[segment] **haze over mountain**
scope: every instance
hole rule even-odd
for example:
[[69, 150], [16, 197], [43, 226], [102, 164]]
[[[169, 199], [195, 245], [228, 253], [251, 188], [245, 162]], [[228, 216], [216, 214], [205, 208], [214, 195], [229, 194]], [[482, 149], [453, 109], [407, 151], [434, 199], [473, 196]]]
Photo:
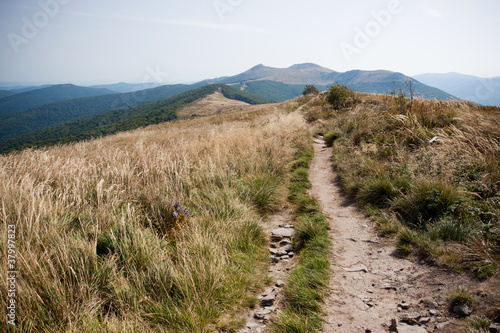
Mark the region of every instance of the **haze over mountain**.
[[0, 99], [0, 113], [13, 113], [13, 112], [26, 110], [30, 108], [54, 102], [66, 100], [75, 98], [99, 96], [114, 93], [108, 89], [101, 89], [76, 86], [72, 84], [62, 84], [20, 93]]
[[147, 89], [154, 88], [161, 86], [162, 84], [152, 82], [142, 83], [133, 83], [119, 82], [121, 83], [109, 84], [90, 86], [93, 88], [103, 88], [108, 89], [114, 92], [123, 93], [133, 92]]
[[500, 77], [485, 78], [457, 73], [435, 74], [437, 73], [429, 73], [413, 76], [413, 78], [425, 84], [436, 87], [462, 99], [469, 100], [482, 105], [487, 105], [500, 106]]

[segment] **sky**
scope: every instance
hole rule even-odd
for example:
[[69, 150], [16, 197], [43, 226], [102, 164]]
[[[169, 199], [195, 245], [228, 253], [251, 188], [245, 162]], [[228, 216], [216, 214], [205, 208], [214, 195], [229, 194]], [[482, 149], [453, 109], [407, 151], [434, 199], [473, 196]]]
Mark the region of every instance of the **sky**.
[[341, 72], [355, 69], [370, 70], [385, 69], [410, 75], [455, 72], [483, 77], [500, 76], [500, 0], [353, 0], [349, 1], [327, 0], [64, 0], [0, 0], [0, 82], [99, 84], [125, 82], [189, 83], [211, 78], [238, 74], [258, 64], [282, 68], [301, 63], [314, 63]]

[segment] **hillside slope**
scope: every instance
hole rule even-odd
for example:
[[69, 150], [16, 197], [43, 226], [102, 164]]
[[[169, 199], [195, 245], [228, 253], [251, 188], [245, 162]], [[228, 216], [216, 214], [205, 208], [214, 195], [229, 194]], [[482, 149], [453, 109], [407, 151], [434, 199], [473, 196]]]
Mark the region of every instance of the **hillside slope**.
[[9, 96], [15, 95], [15, 93], [7, 90], [0, 90], [0, 99], [2, 99]]
[[29, 109], [8, 114], [0, 114], [0, 141], [2, 141], [40, 129], [46, 128], [77, 119], [97, 115], [110, 110], [128, 108], [134, 107], [173, 96], [193, 89], [197, 87], [196, 85], [173, 85], [169, 86], [163, 86], [136, 92], [121, 94], [115, 94], [92, 97], [73, 99], [47, 104]]
[[60, 85], [56, 85], [40, 89], [36, 89], [6, 97], [0, 100], [0, 113], [12, 113], [17, 111], [21, 111], [38, 106], [54, 102], [83, 97], [91, 97], [112, 94], [113, 91], [106, 89], [101, 89], [82, 87], [70, 84], [64, 84]]
[[[177, 122], [126, 132], [96, 140], [38, 150], [29, 150], [0, 157], [0, 205], [5, 213], [0, 214], [1, 225], [16, 225], [16, 270], [26, 273], [17, 275], [16, 306], [23, 313], [16, 318], [16, 328], [37, 332], [212, 332], [238, 329], [242, 326], [241, 313], [258, 302], [254, 294], [266, 286], [269, 265], [267, 237], [263, 227], [266, 214], [280, 208], [287, 198], [286, 184], [288, 180], [290, 163], [311, 138], [306, 125], [299, 114], [290, 114], [288, 105], [270, 107], [264, 112], [243, 113]], [[7, 276], [7, 255], [0, 257], [0, 274]], [[0, 318], [0, 331], [9, 332], [6, 315]], [[9, 290], [8, 279], [0, 279], [0, 290]], [[0, 238], [7, 239], [7, 228], [0, 228]], [[0, 304], [6, 308], [7, 297], [1, 297]]]
[[34, 146], [41, 146], [83, 140], [129, 130], [153, 124], [157, 124], [177, 119], [177, 112], [191, 103], [218, 92], [228, 99], [240, 101], [245, 104], [261, 104], [266, 101], [250, 94], [224, 85], [210, 85], [191, 90], [166, 99], [127, 109], [117, 109], [105, 112], [98, 115], [68, 122], [45, 129], [35, 131], [10, 139], [0, 142], [0, 153], [5, 153], [15, 149], [19, 149]]

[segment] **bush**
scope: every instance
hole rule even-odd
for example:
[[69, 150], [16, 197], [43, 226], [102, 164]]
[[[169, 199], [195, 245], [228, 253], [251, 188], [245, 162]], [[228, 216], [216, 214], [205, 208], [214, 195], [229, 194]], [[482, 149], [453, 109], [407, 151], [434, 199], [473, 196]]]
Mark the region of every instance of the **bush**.
[[337, 130], [333, 130], [328, 132], [324, 135], [324, 139], [325, 143], [329, 146], [332, 146], [334, 141], [335, 141], [341, 137], [342, 135], [343, 134], [339, 131]]
[[425, 229], [428, 223], [439, 219], [448, 213], [452, 213], [452, 208], [456, 207], [463, 199], [461, 193], [455, 188], [445, 182], [424, 180], [417, 183], [409, 193], [397, 199], [394, 203], [394, 210], [399, 213], [404, 223], [408, 225]]
[[328, 102], [336, 109], [339, 109], [349, 107], [359, 102], [359, 100], [355, 91], [342, 84], [337, 83], [330, 87], [327, 97]]
[[319, 90], [313, 85], [306, 85], [303, 92], [302, 93], [303, 96], [310, 95], [312, 94], [315, 95], [319, 94]]
[[476, 300], [474, 298], [466, 288], [462, 287], [457, 287], [457, 289], [451, 294], [449, 302], [451, 310], [455, 305], [465, 304], [471, 307], [472, 307], [476, 304]]

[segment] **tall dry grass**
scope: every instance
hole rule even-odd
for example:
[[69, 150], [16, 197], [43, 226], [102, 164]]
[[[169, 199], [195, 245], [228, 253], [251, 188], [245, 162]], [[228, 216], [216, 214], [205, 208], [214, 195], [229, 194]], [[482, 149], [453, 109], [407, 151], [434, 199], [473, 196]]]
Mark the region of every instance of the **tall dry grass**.
[[500, 127], [500, 108], [485, 108], [462, 101], [448, 102], [432, 100], [414, 99], [412, 106], [407, 100], [404, 113], [391, 96], [359, 94], [360, 102], [353, 106], [336, 110], [327, 104], [318, 102], [306, 109], [306, 118], [316, 122], [317, 132], [324, 133], [327, 141], [334, 146], [334, 162], [347, 192], [361, 201], [369, 213], [377, 216], [383, 233], [397, 233], [401, 228], [399, 247], [402, 252], [416, 252], [420, 255], [438, 257], [459, 271], [471, 271], [481, 278], [498, 274], [500, 266]]
[[[290, 163], [296, 152], [307, 144], [307, 126], [299, 115], [290, 113], [287, 103], [258, 111], [154, 126], [97, 140], [37, 150], [32, 149], [0, 157], [0, 215], [1, 229], [0, 289], [5, 296], [7, 291], [7, 225], [15, 225], [16, 268], [19, 272], [15, 299], [17, 331], [77, 332], [120, 331], [204, 332], [233, 325], [229, 315], [252, 302], [251, 294], [265, 283], [266, 238], [261, 229], [262, 218], [268, 211], [279, 208], [287, 196], [286, 181]], [[181, 226], [171, 227], [176, 201], [182, 210]], [[13, 330], [2, 315], [0, 331]], [[1, 307], [6, 310], [7, 299], [2, 296]]]

